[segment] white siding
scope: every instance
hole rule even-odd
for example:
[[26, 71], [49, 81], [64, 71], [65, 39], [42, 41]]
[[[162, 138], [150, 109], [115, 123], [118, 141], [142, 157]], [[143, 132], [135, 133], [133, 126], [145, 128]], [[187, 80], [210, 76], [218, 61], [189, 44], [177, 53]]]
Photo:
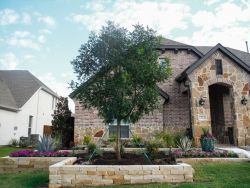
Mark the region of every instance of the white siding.
[[[12, 112], [0, 109], [0, 145], [7, 145], [12, 138], [18, 139], [22, 136], [28, 136], [28, 132], [29, 116], [33, 116], [32, 127], [31, 134], [38, 134], [43, 135], [43, 125], [51, 125], [52, 116], [53, 112], [52, 106], [53, 96], [41, 89], [39, 89], [23, 106], [19, 112]], [[15, 131], [13, 130], [16, 125], [19, 128]], [[55, 109], [55, 104], [54, 107]]]

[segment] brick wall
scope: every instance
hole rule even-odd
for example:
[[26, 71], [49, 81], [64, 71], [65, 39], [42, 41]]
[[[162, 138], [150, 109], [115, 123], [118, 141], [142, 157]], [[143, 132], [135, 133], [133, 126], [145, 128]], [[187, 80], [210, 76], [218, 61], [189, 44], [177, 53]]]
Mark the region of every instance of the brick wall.
[[[155, 131], [163, 130], [163, 124], [168, 131], [175, 132], [180, 132], [185, 130], [190, 127], [190, 122], [189, 115], [190, 117], [189, 99], [188, 95], [180, 92], [180, 85], [174, 79], [186, 68], [191, 64], [195, 62], [198, 58], [193, 52], [189, 52], [186, 50], [180, 50], [176, 53], [174, 50], [169, 50], [160, 56], [162, 58], [167, 57], [170, 61], [172, 69], [172, 75], [166, 82], [158, 84], [162, 89], [170, 95], [170, 101], [166, 104], [163, 105], [163, 100], [161, 108], [148, 115], [145, 115], [140, 121], [133, 125], [131, 125], [131, 129], [133, 133], [141, 136], [144, 138], [150, 138]], [[93, 135], [100, 129], [104, 129], [105, 125], [100, 117], [98, 117], [98, 111], [93, 109], [90, 110], [84, 109], [78, 101], [75, 101], [75, 130], [74, 137], [75, 143], [80, 143], [86, 134]]]

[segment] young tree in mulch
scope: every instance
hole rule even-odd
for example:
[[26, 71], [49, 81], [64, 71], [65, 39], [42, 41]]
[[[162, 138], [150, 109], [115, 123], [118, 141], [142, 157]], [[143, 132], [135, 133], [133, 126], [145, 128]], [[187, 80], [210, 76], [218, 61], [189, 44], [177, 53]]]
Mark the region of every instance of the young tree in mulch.
[[71, 111], [69, 110], [68, 103], [68, 98], [66, 97], [60, 97], [56, 105], [56, 110], [54, 110], [54, 114], [51, 116], [53, 116], [52, 125], [53, 134], [60, 137], [63, 148], [64, 147], [69, 147], [69, 144], [71, 140], [72, 135], [73, 127], [71, 124], [70, 117], [71, 119]]
[[73, 66], [78, 78], [76, 82], [72, 82], [72, 86], [75, 90], [72, 94], [87, 108], [95, 108], [99, 111], [99, 115], [104, 119], [105, 123], [111, 123], [114, 119], [117, 120], [117, 132], [116, 151], [117, 159], [121, 160], [120, 147], [120, 132], [122, 120], [128, 120], [132, 123], [137, 122], [144, 114], [148, 114], [159, 107], [159, 94], [157, 84], [158, 83], [167, 79], [170, 73], [169, 61], [162, 62], [160, 65], [157, 60], [159, 55], [155, 48], [158, 47], [160, 40], [155, 31], [147, 27], [146, 28], [140, 25], [135, 25], [132, 32], [111, 22], [107, 22], [107, 25], [102, 27], [99, 33], [91, 33], [87, 42], [80, 47], [78, 56], [71, 62]]

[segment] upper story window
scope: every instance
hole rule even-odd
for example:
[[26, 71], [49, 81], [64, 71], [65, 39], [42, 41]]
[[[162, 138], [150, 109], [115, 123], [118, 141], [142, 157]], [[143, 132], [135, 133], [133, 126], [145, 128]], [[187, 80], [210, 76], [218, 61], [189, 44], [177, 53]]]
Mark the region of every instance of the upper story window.
[[223, 73], [222, 60], [220, 59], [216, 59], [215, 61], [216, 71], [216, 75], [223, 75]]

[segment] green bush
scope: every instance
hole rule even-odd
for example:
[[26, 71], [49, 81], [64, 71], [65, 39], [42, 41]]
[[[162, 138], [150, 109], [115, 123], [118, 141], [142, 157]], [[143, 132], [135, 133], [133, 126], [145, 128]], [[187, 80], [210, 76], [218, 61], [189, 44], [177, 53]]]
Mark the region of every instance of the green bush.
[[162, 144], [158, 142], [160, 141], [154, 140], [150, 140], [152, 141], [147, 142], [145, 146], [146, 152], [152, 160], [153, 159], [156, 157], [156, 156], [159, 150], [159, 148], [161, 145]]
[[85, 135], [83, 139], [83, 144], [87, 145], [91, 142], [92, 138], [90, 135]]
[[10, 140], [10, 145], [14, 147], [18, 146], [19, 143], [18, 140], [13, 138], [13, 139]]
[[143, 145], [143, 141], [142, 137], [141, 137], [137, 135], [133, 135], [132, 140], [132, 144], [135, 148], [136, 147]]
[[27, 140], [20, 140], [19, 143], [19, 147], [24, 148], [28, 147], [29, 145], [29, 141]]
[[90, 142], [87, 146], [88, 152], [90, 154], [94, 152], [97, 148], [97, 145], [94, 143]]

